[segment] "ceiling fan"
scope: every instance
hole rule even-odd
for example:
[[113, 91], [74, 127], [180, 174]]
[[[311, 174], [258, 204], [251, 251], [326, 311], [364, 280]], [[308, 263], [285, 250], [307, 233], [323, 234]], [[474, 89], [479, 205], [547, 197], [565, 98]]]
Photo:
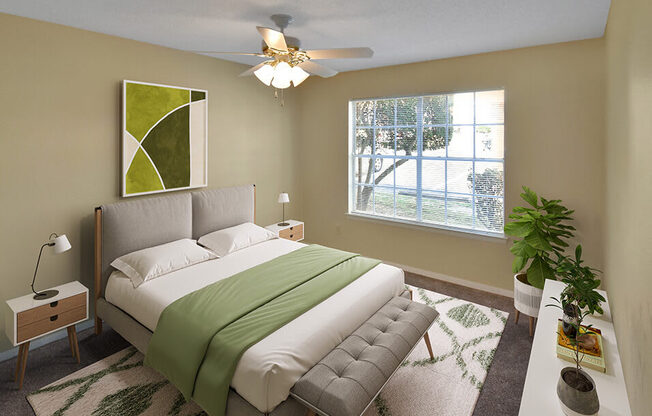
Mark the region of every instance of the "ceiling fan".
[[293, 20], [292, 16], [285, 14], [274, 14], [269, 18], [279, 27], [280, 31], [265, 27], [257, 26], [257, 30], [263, 38], [262, 53], [251, 53], [196, 51], [200, 53], [238, 55], [247, 55], [260, 57], [266, 60], [241, 73], [240, 76], [249, 76], [253, 74], [266, 85], [270, 85], [278, 89], [288, 88], [291, 84], [295, 87], [311, 75], [317, 75], [323, 77], [330, 77], [336, 75], [337, 71], [315, 62], [314, 60], [352, 58], [369, 58], [373, 56], [373, 50], [367, 47], [313, 50], [301, 50], [299, 39], [285, 35], [284, 31]]

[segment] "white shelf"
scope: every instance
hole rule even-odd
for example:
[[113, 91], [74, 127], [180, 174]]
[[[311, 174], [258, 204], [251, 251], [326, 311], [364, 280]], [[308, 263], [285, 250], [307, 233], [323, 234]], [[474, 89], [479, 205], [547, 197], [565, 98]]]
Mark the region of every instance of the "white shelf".
[[[548, 416], [563, 415], [556, 392], [556, 387], [561, 369], [575, 364], [556, 358], [557, 321], [561, 318], [562, 313], [558, 308], [546, 307], [547, 304], [555, 304], [551, 297], [558, 298], [565, 285], [560, 281], [546, 280], [534, 338], [519, 412], [519, 416]], [[603, 306], [604, 315], [587, 317], [584, 322], [602, 330], [604, 352], [607, 369], [606, 373], [584, 368], [595, 381], [600, 404], [599, 416], [631, 416], [619, 353], [606, 292], [600, 291], [607, 301]]]

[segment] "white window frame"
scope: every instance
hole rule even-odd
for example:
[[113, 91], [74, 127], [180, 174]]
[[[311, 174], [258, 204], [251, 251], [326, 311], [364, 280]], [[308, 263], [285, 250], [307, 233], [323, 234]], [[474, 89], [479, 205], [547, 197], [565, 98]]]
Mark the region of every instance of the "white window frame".
[[[406, 95], [351, 99], [348, 103], [348, 145], [347, 149], [349, 165], [348, 174], [348, 215], [378, 221], [402, 224], [412, 226], [444, 230], [467, 234], [505, 239], [504, 233], [472, 228], [461, 227], [432, 222], [423, 222], [422, 217], [422, 160], [441, 160], [447, 165], [447, 161], [465, 161], [472, 162], [473, 176], [473, 194], [448, 192], [448, 167], [444, 169], [444, 179], [445, 219], [447, 216], [448, 194], [472, 196], [472, 209], [473, 227], [475, 227], [476, 196], [495, 198], [496, 196], [475, 193], [475, 161], [502, 163], [503, 167], [503, 223], [505, 223], [505, 196], [507, 192], [505, 180], [506, 172], [504, 149], [502, 158], [476, 158], [476, 142], [475, 138], [477, 126], [503, 126], [503, 148], [505, 149], [505, 120], [501, 123], [486, 123], [476, 124], [475, 101], [475, 93], [480, 93], [486, 91], [505, 91], [504, 86], [490, 89], [432, 93], [413, 95]], [[418, 106], [422, 106], [424, 97], [440, 95], [461, 94], [465, 93], [474, 93], [474, 119], [472, 124], [449, 124], [448, 113], [446, 124], [423, 125], [422, 111], [417, 110], [417, 155], [413, 156], [401, 155], [376, 155], [376, 128], [397, 128], [414, 126], [399, 126], [396, 121], [392, 126], [375, 126], [375, 108], [374, 111], [374, 123], [369, 126], [357, 126], [354, 115], [356, 102], [408, 98], [420, 98]], [[398, 159], [413, 159], [417, 161], [416, 210], [416, 220], [396, 217], [396, 195], [394, 195], [394, 216], [375, 214], [375, 188], [413, 191], [415, 189], [396, 186], [396, 180], [392, 187], [380, 185], [375, 185], [375, 171], [370, 185], [354, 183], [355, 173], [354, 159], [359, 158], [379, 158], [391, 160]], [[448, 157], [448, 145], [446, 145], [446, 156], [423, 156], [423, 127], [446, 127], [446, 142], [448, 142], [448, 127], [473, 126], [473, 157]], [[355, 211], [355, 197], [356, 187], [361, 185], [374, 187], [372, 202], [372, 213]], [[367, 155], [356, 154], [356, 141], [355, 134], [356, 128], [368, 128], [373, 130], [373, 136], [371, 154]], [[392, 173], [396, 177], [396, 168]], [[396, 150], [396, 134], [394, 137]], [[395, 121], [397, 116], [395, 110]]]

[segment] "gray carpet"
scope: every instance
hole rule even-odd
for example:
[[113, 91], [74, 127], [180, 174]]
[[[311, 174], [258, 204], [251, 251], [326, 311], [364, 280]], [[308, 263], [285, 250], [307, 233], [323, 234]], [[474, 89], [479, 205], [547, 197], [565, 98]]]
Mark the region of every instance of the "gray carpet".
[[[71, 373], [127, 347], [128, 343], [114, 331], [106, 326], [100, 337], [94, 336], [92, 328], [78, 333], [81, 361], [80, 365], [72, 358], [66, 338], [33, 350], [29, 352], [23, 389], [19, 391], [13, 377], [16, 363], [14, 359], [0, 363], [0, 415], [30, 415], [34, 414], [25, 397], [29, 393], [55, 381]], [[528, 326], [527, 319], [520, 318], [519, 325], [514, 325], [513, 316], [510, 316], [476, 406], [474, 415], [517, 415], [532, 343], [528, 335]], [[407, 273], [406, 278], [407, 283], [444, 294], [509, 312], [513, 315], [513, 300], [508, 298]]]
[[505, 416], [518, 415], [519, 408], [533, 340], [529, 336], [528, 318], [522, 314], [516, 326], [514, 322], [514, 313], [513, 299], [453, 284], [406, 272], [406, 283], [417, 286], [443, 294], [508, 312], [510, 316], [505, 328], [474, 411], [474, 416], [501, 415]]

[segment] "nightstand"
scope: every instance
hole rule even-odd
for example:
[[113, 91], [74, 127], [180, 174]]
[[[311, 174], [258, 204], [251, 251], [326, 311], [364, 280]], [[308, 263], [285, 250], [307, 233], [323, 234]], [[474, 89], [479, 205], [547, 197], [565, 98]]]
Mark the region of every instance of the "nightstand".
[[8, 300], [6, 303], [9, 309], [6, 313], [5, 331], [14, 346], [19, 346], [15, 378], [19, 383], [19, 389], [22, 388], [30, 341], [53, 332], [62, 328], [67, 328], [69, 342], [73, 357], [80, 361], [75, 324], [88, 319], [88, 289], [76, 280], [69, 283], [52, 288], [58, 290], [59, 294], [51, 298], [43, 300], [34, 300], [32, 294]]
[[304, 223], [299, 221], [293, 220], [285, 220], [288, 225], [284, 226], [279, 226], [278, 224], [274, 224], [266, 226], [265, 228], [277, 234], [281, 238], [283, 238], [295, 241], [300, 241], [304, 239]]

